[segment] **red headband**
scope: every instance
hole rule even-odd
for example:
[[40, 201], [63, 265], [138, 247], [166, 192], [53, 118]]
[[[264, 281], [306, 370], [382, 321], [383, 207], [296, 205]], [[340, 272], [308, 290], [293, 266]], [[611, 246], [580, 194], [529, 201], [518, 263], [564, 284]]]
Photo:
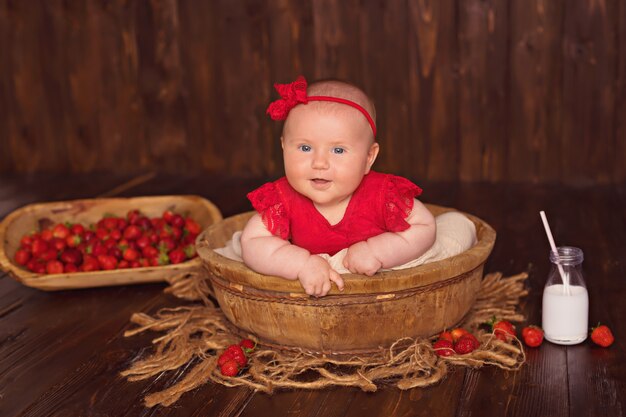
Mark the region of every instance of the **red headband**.
[[266, 113], [274, 120], [285, 120], [292, 108], [299, 104], [306, 104], [310, 101], [326, 101], [335, 102], [348, 105], [360, 111], [365, 116], [373, 132], [375, 138], [376, 136], [376, 126], [370, 114], [361, 106], [353, 101], [341, 98], [328, 96], [307, 96], [307, 81], [303, 76], [299, 76], [294, 82], [287, 84], [275, 84], [274, 86], [281, 98], [269, 104]]

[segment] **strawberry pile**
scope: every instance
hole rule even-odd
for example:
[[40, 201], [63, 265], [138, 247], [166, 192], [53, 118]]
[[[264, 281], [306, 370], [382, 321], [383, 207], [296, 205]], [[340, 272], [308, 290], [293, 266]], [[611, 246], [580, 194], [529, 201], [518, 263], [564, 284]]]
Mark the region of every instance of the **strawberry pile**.
[[[499, 320], [494, 316], [489, 322], [485, 323], [497, 339], [506, 342], [510, 342], [517, 337], [515, 326], [510, 322], [506, 320]], [[523, 340], [526, 346], [531, 347], [537, 347], [541, 345], [543, 341], [544, 333], [541, 328], [530, 324], [522, 329], [521, 334]]]
[[220, 372], [225, 376], [232, 377], [237, 376], [242, 369], [245, 368], [248, 362], [248, 356], [256, 348], [256, 343], [249, 339], [244, 339], [237, 345], [229, 345], [226, 349], [218, 358], [217, 364], [220, 368]]
[[14, 256], [15, 262], [33, 272], [40, 274], [51, 274], [132, 268], [177, 264], [197, 256], [194, 245], [195, 239], [202, 229], [194, 219], [166, 210], [161, 217], [149, 218], [137, 210], [130, 210], [125, 217], [106, 216], [97, 222], [86, 227], [82, 224], [58, 223], [35, 233], [24, 235], [20, 241], [20, 246]]
[[450, 356], [456, 354], [462, 355], [470, 353], [479, 347], [480, 343], [474, 335], [462, 328], [455, 328], [450, 331], [444, 331], [440, 334], [438, 340], [433, 345], [436, 354], [440, 356]]
[[[444, 357], [458, 354], [462, 355], [472, 352], [480, 346], [479, 341], [473, 335], [463, 328], [455, 328], [449, 331], [444, 330], [433, 344], [434, 349], [436, 354]], [[509, 343], [516, 337], [516, 333], [515, 326], [507, 320], [499, 320], [493, 317], [490, 321], [484, 324], [489, 327], [496, 339]], [[521, 336], [526, 346], [534, 348], [538, 347], [542, 344], [544, 337], [544, 332], [540, 327], [533, 325], [528, 325], [523, 328], [521, 332]], [[599, 323], [597, 327], [592, 328], [590, 336], [592, 341], [597, 345], [603, 347], [610, 347], [614, 342], [614, 337], [609, 327]]]

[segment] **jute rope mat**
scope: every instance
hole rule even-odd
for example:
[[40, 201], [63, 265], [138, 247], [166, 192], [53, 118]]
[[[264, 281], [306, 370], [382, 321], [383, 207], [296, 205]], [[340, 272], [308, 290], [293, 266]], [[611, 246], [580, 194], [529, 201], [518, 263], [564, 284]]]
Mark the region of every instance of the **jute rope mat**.
[[240, 377], [223, 377], [216, 365], [218, 355], [229, 345], [237, 343], [240, 339], [233, 331], [220, 309], [209, 300], [210, 289], [205, 280], [195, 276], [175, 277], [166, 291], [186, 300], [202, 300], [205, 305], [194, 305], [162, 310], [151, 316], [141, 313], [134, 314], [130, 320], [138, 326], [124, 333], [128, 337], [150, 330], [162, 333], [152, 341], [156, 348], [150, 356], [136, 362], [121, 374], [132, 381], [155, 377], [163, 372], [177, 370], [193, 362], [195, 366], [176, 384], [162, 391], [147, 395], [144, 402], [147, 407], [158, 405], [168, 406], [176, 402], [182, 394], [210, 381], [227, 386], [246, 386], [254, 390], [270, 393], [277, 389], [319, 389], [331, 386], [345, 386], [358, 387], [365, 391], [375, 391], [382, 385], [391, 385], [403, 390], [435, 384], [445, 376], [450, 365], [476, 367], [491, 365], [507, 370], [518, 370], [526, 360], [520, 340], [515, 339], [510, 343], [501, 342], [480, 326], [494, 316], [514, 322], [524, 321], [524, 317], [517, 310], [521, 297], [527, 295], [524, 285], [527, 273], [504, 278], [499, 272], [484, 276], [476, 303], [460, 325], [475, 334], [481, 343], [480, 347], [470, 354], [438, 357], [432, 347], [433, 340], [407, 338], [399, 340], [390, 348], [365, 356], [356, 356], [339, 359], [319, 356], [305, 351], [279, 351], [258, 346], [249, 359], [249, 366]]

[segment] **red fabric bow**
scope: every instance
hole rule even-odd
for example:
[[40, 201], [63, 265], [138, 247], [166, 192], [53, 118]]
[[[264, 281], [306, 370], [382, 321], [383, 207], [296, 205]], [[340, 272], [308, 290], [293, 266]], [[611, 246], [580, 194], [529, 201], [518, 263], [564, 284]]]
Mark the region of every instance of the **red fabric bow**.
[[274, 120], [286, 120], [290, 110], [295, 106], [302, 103], [308, 103], [307, 90], [307, 81], [301, 74], [294, 82], [286, 84], [274, 84], [275, 88], [282, 98], [270, 103], [266, 111], [266, 113]]

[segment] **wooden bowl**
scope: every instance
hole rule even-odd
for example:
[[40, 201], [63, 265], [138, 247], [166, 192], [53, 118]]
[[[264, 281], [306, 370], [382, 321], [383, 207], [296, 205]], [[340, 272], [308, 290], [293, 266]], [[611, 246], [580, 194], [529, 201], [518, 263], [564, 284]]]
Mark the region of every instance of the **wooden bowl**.
[[27, 286], [47, 291], [82, 288], [133, 284], [163, 281], [167, 277], [182, 273], [197, 271], [202, 269], [202, 261], [197, 258], [178, 264], [163, 266], [88, 272], [81, 272], [45, 275], [33, 273], [14, 263], [13, 259], [21, 238], [24, 234], [39, 230], [41, 221], [81, 223], [85, 225], [94, 223], [107, 214], [124, 217], [129, 210], [137, 209], [149, 217], [160, 217], [165, 210], [188, 214], [204, 228], [222, 219], [222, 215], [215, 205], [200, 196], [187, 195], [183, 196], [166, 196], [123, 198], [109, 198], [91, 199], [34, 204], [23, 207], [9, 214], [0, 224], [0, 267], [16, 280]]
[[[381, 272], [372, 277], [355, 274], [344, 274], [345, 288], [341, 293], [334, 287], [326, 297], [316, 298], [308, 296], [297, 281], [256, 273], [241, 263], [224, 257], [211, 250], [224, 246], [235, 231], [242, 229], [254, 212], [249, 212], [228, 218], [211, 226], [198, 237], [197, 250], [207, 270], [217, 299], [226, 317], [244, 334], [252, 335], [264, 344], [285, 348], [298, 348], [321, 354], [353, 354], [370, 352], [389, 346], [402, 337], [430, 336], [458, 323], [474, 303], [482, 281], [484, 264], [494, 245], [496, 234], [493, 228], [477, 217], [465, 214], [476, 226], [478, 243], [469, 250], [450, 258], [403, 270]], [[435, 216], [452, 209], [433, 205], [426, 205]]]

